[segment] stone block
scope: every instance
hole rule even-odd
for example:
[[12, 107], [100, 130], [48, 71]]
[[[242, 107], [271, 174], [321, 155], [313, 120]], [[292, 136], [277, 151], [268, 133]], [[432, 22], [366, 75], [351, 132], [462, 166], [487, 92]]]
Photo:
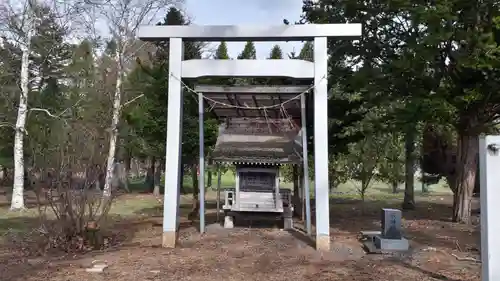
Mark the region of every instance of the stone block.
[[383, 238], [390, 239], [401, 239], [402, 237], [401, 222], [402, 214], [400, 210], [394, 209], [382, 209], [382, 214], [381, 219], [382, 229], [381, 234]]
[[398, 239], [387, 239], [377, 235], [377, 236], [374, 237], [374, 245], [378, 250], [385, 251], [407, 251], [409, 248], [409, 242], [408, 240], [404, 238]]

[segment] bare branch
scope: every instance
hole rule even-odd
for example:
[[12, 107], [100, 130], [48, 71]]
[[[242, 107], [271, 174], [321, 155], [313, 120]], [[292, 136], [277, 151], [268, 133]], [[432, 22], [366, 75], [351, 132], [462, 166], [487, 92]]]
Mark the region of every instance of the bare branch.
[[144, 94], [141, 94], [137, 96], [126, 102], [122, 104], [121, 108], [122, 108], [135, 101], [140, 98], [144, 96]]
[[0, 122], [0, 128], [3, 127], [9, 127], [15, 130], [15, 125], [10, 123], [4, 122]]
[[71, 109], [72, 109], [78, 106], [82, 100], [82, 98], [80, 98], [76, 103], [60, 112], [61, 113], [55, 114], [51, 113], [48, 109], [40, 108], [32, 108], [28, 109], [28, 111], [32, 111], [43, 112], [47, 115], [53, 118], [60, 119], [61, 119], [62, 116]]

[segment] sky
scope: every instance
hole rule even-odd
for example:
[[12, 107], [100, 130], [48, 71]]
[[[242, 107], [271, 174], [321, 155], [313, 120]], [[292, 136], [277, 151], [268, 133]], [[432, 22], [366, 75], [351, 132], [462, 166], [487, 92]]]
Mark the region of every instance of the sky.
[[[291, 22], [298, 20], [302, 10], [302, 0], [186, 0], [186, 11], [194, 24], [201, 25], [283, 25], [283, 19], [287, 19]], [[284, 56], [292, 51], [299, 52], [303, 43], [297, 42], [256, 42], [257, 56], [261, 60], [268, 56], [273, 45], [278, 43], [282, 48]], [[233, 42], [228, 44], [229, 53], [230, 57], [234, 58], [243, 50], [244, 42]]]

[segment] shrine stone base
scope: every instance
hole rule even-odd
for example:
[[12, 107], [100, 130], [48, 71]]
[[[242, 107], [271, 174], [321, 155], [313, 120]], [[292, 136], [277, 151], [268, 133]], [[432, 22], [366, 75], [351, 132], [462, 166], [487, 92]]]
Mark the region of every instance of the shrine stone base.
[[396, 239], [392, 239], [384, 238], [380, 235], [380, 231], [363, 231], [361, 234], [361, 239], [364, 240], [363, 245], [368, 253], [383, 253], [394, 252], [405, 251], [409, 250], [409, 242], [406, 238]]
[[164, 231], [162, 237], [162, 247], [167, 248], [175, 248], [177, 240], [177, 235], [176, 231]]

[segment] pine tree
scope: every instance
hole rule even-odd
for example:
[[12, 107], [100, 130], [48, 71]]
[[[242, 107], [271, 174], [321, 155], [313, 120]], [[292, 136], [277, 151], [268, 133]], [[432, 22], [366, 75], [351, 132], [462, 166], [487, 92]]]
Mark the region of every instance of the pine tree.
[[216, 59], [230, 59], [228, 52], [228, 50], [227, 43], [224, 41], [222, 41], [219, 45], [217, 49], [213, 58]]
[[[283, 78], [268, 78], [270, 79], [265, 78], [261, 79], [255, 79], [257, 80], [259, 84], [270, 85], [281, 85], [288, 84], [287, 82], [291, 79]], [[283, 53], [280, 46], [276, 44], [277, 45], [274, 45], [269, 54], [268, 59], [283, 59]]]
[[313, 47], [313, 42], [311, 41], [307, 41], [303, 46], [298, 56], [298, 58], [303, 60], [312, 61], [314, 60], [313, 55], [314, 50]]
[[256, 49], [254, 44], [252, 41], [248, 41], [245, 45], [243, 51], [238, 55], [237, 59], [256, 59]]
[[[219, 45], [215, 53], [213, 58], [215, 59], [222, 60], [226, 60], [230, 59], [228, 52], [227, 42], [223, 41], [219, 44]], [[229, 85], [234, 84], [235, 80], [234, 78], [229, 78], [224, 77], [220, 78], [214, 78], [208, 79], [207, 83], [215, 85]]]
[[[254, 44], [252, 41], [248, 41], [245, 45], [243, 51], [238, 55], [237, 59], [241, 60], [246, 59], [256, 59], [256, 49]], [[233, 80], [235, 80], [235, 84], [238, 85], [251, 85], [259, 82], [258, 79], [241, 78], [237, 78]]]
[[283, 53], [280, 46], [276, 44], [276, 45], [273, 46], [269, 55], [268, 59], [283, 59]]

